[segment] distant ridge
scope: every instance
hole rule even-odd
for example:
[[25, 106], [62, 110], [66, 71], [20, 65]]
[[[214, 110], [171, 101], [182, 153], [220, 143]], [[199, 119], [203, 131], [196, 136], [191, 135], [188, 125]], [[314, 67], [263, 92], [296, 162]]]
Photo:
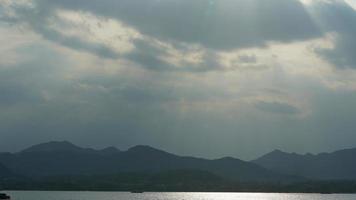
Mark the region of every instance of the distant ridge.
[[253, 161], [251, 161], [266, 168], [283, 173], [297, 175], [305, 177], [312, 179], [323, 180], [356, 180], [356, 148], [352, 149], [346, 149], [333, 152], [332, 153], [308, 154], [303, 155], [294, 153], [288, 153], [276, 150], [265, 155]]
[[[130, 152], [143, 153], [141, 152], [148, 153], [163, 153], [170, 154], [162, 150], [157, 149], [147, 145], [137, 145], [135, 146], [130, 148], [126, 151]], [[173, 155], [172, 153], [171, 155]]]
[[93, 152], [105, 154], [114, 154], [122, 152], [117, 148], [112, 146], [104, 148], [100, 150], [96, 150], [89, 148], [83, 148], [73, 144], [67, 141], [50, 141], [52, 142], [43, 143], [36, 145], [34, 145], [19, 152], [20, 153], [42, 153], [69, 152]]
[[122, 152], [117, 148], [115, 147], [110, 146], [112, 147], [103, 148], [105, 149], [100, 150], [101, 153], [106, 154], [114, 154]]
[[21, 153], [38, 152], [50, 152], [67, 151], [80, 151], [84, 149], [82, 148], [81, 148], [67, 141], [62, 141], [58, 142], [56, 141], [53, 141], [49, 142], [36, 145], [34, 145], [28, 148], [21, 151]]

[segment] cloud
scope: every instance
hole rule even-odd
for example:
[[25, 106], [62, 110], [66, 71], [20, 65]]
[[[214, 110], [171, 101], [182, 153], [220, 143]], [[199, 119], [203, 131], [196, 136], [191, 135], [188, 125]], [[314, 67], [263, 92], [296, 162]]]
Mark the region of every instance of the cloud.
[[262, 46], [271, 41], [287, 42], [308, 39], [320, 36], [320, 33], [301, 3], [296, 0], [267, 0], [263, 1], [257, 0], [227, 0], [213, 1], [197, 0], [193, 1], [187, 0], [169, 0], [165, 1], [149, 0], [145, 1], [133, 0], [105, 0], [101, 1], [65, 0], [54, 0], [52, 1], [38, 0], [38, 9], [43, 10], [63, 9], [87, 11], [98, 15], [118, 19], [135, 28], [142, 33], [164, 41], [172, 41], [201, 44], [206, 47], [214, 49], [232, 49], [256, 46]]
[[20, 85], [4, 83], [4, 81], [0, 81], [0, 107], [6, 106], [10, 106], [15, 105], [19, 103], [25, 102], [29, 102], [37, 100], [38, 98], [24, 87]]
[[[314, 13], [307, 9], [314, 5], [303, 6], [296, 0], [193, 0], [34, 0], [0, 1], [1, 60], [0, 65], [0, 145], [2, 149], [11, 150], [36, 143], [51, 140], [70, 140], [82, 145], [116, 145], [122, 148], [138, 144], [149, 144], [182, 154], [215, 157], [226, 155], [251, 158], [278, 146], [290, 151], [323, 150], [331, 147], [322, 143], [315, 145], [315, 141], [327, 140], [331, 143], [339, 138], [339, 133], [345, 132], [346, 137], [333, 147], [340, 148], [346, 143], [354, 145], [354, 125], [355, 107], [355, 85], [356, 70], [333, 70], [325, 59], [342, 68], [352, 68], [354, 48], [351, 14], [348, 9], [337, 11], [337, 7], [325, 5]], [[318, 48], [319, 57], [309, 50], [310, 46], [329, 46], [322, 32], [335, 34], [335, 48]], [[334, 90], [339, 91], [347, 87], [353, 88], [330, 96], [330, 90], [323, 81], [337, 84]], [[323, 20], [313, 18], [319, 13]], [[210, 146], [221, 146], [218, 151]]]
[[147, 39], [137, 39], [132, 41], [135, 47], [135, 49], [125, 55], [125, 58], [129, 60], [139, 64], [143, 68], [155, 71], [187, 72], [202, 72], [219, 71], [228, 70], [228, 68], [220, 63], [220, 57], [215, 51], [211, 51], [203, 48], [197, 47], [192, 46], [187, 44], [176, 44], [174, 45], [155, 40], [151, 40], [146, 38]]
[[43, 28], [36, 29], [42, 34], [42, 36], [51, 41], [57, 42], [58, 43], [76, 50], [89, 52], [104, 58], [116, 59], [119, 58], [119, 54], [113, 50], [106, 46], [98, 43], [93, 43], [86, 41], [84, 41], [77, 37], [71, 37], [65, 36], [61, 34], [60, 33], [43, 27]]
[[256, 55], [239, 55], [239, 61], [243, 63], [253, 63], [251, 64], [257, 63], [257, 59]]
[[[296, 0], [267, 0], [263, 1], [255, 0], [229, 0], [213, 1], [198, 0], [194, 1], [186, 0], [169, 0], [165, 1], [149, 0], [145, 1], [133, 0], [105, 0], [101, 1], [65, 0], [34, 0], [26, 4], [2, 6], [9, 13], [2, 18], [11, 23], [24, 23], [47, 39], [77, 50], [89, 52], [105, 58], [118, 59], [128, 59], [148, 69], [155, 70], [172, 70], [197, 72], [226, 69], [219, 62], [217, 52], [252, 47], [262, 47], [273, 41], [282, 42], [290, 42], [319, 37], [321, 34], [300, 2]], [[167, 54], [167, 45], [173, 50], [186, 54], [196, 52], [190, 51], [185, 51], [186, 46], [200, 45], [200, 51], [205, 51], [200, 62], [188, 62], [181, 57], [178, 63], [167, 62], [167, 56], [173, 56]], [[112, 37], [110, 42], [104, 42], [97, 33], [101, 29], [106, 29], [100, 33], [107, 36], [108, 32], [117, 31], [119, 36]], [[102, 25], [108, 20], [113, 21], [120, 26], [121, 30]], [[152, 40], [167, 44], [166, 46], [153, 44]], [[120, 52], [120, 49], [127, 49], [127, 46], [131, 46], [128, 51]], [[251, 62], [253, 58], [244, 57], [242, 61], [247, 59]], [[68, 32], [80, 32], [80, 34], [68, 34]], [[117, 42], [124, 37], [124, 42]], [[60, 13], [69, 13], [69, 17], [65, 15]]]
[[118, 58], [119, 54], [106, 45], [98, 42], [89, 41], [77, 36], [66, 35], [61, 31], [70, 29], [66, 26], [63, 26], [64, 22], [62, 22], [62, 26], [57, 30], [51, 27], [57, 23], [61, 23], [57, 17], [55, 12], [51, 13], [50, 11], [36, 10], [36, 7], [30, 6], [27, 4], [14, 5], [6, 7], [2, 6], [3, 10], [8, 10], [8, 13], [14, 13], [12, 14], [8, 14], [0, 18], [4, 22], [17, 25], [24, 25], [30, 28], [30, 30], [25, 30], [29, 32], [32, 31], [36, 32], [46, 39], [50, 41], [55, 42], [68, 47], [76, 50], [89, 52], [95, 54], [104, 58], [109, 58], [114, 59]]
[[[19, 104], [29, 105], [30, 104], [35, 105], [43, 103], [45, 100], [42, 92], [46, 90], [50, 90], [58, 87], [58, 83], [60, 74], [57, 74], [58, 70], [53, 63], [61, 63], [65, 65], [67, 61], [59, 59], [58, 52], [45, 45], [44, 45], [37, 41], [37, 44], [30, 45], [16, 49], [20, 55], [24, 51], [29, 58], [21, 62], [8, 64], [0, 64], [0, 103], [1, 109], [5, 109], [15, 107]], [[32, 56], [36, 57], [34, 60]]]
[[320, 27], [326, 32], [330, 32], [334, 34], [334, 46], [330, 48], [316, 48], [315, 52], [328, 61], [333, 64], [336, 68], [343, 69], [356, 69], [356, 42], [355, 38], [356, 32], [356, 12], [350, 5], [343, 1], [338, 1], [334, 0], [326, 2], [319, 1], [311, 6], [311, 12], [314, 13]]
[[290, 115], [297, 114], [300, 112], [298, 108], [289, 104], [285, 103], [275, 102], [268, 102], [260, 101], [255, 104], [256, 108], [257, 108], [263, 111], [278, 114], [285, 114]]
[[156, 46], [155, 46], [147, 41], [143, 40], [135, 40], [134, 42], [135, 46], [135, 50], [134, 50], [126, 55], [126, 58], [139, 64], [144, 67], [148, 69], [161, 71], [168, 70], [173, 70], [174, 66], [171, 64], [159, 58], [161, 56], [167, 55], [166, 54], [165, 50]]
[[356, 30], [355, 33], [346, 33], [339, 35], [339, 34], [336, 36], [335, 45], [332, 49], [327, 48], [325, 49], [321, 48], [317, 48], [316, 51], [318, 54], [333, 64], [336, 68], [343, 69], [356, 69], [356, 42], [355, 40]]

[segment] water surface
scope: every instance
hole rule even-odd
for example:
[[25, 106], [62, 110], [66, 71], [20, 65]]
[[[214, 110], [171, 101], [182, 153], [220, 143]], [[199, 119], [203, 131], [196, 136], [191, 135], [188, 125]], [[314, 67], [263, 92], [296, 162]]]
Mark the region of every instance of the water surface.
[[25, 191], [9, 191], [7, 193], [11, 195], [12, 200], [356, 200], [356, 195], [352, 194], [284, 194], [268, 193], [270, 194], [262, 193], [149, 193], [135, 194], [124, 192], [57, 192]]

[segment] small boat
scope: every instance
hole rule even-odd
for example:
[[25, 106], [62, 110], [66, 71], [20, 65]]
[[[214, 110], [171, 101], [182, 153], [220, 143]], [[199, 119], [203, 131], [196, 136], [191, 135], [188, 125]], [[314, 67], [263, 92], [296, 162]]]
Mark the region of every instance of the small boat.
[[11, 199], [9, 195], [8, 197], [8, 195], [4, 193], [0, 193], [0, 199], [3, 200], [10, 200]]

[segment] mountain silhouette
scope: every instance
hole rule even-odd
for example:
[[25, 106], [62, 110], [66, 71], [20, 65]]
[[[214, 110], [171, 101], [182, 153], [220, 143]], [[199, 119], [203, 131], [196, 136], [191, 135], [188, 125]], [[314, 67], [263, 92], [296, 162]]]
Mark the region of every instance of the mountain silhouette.
[[261, 157], [253, 161], [252, 162], [271, 170], [277, 171], [281, 173], [290, 174], [306, 177], [310, 179], [325, 180], [356, 180], [356, 148], [350, 149], [341, 150], [330, 153], [323, 153], [315, 155], [311, 154], [307, 154], [303, 155], [294, 153], [288, 153], [276, 150]]
[[214, 160], [176, 155], [148, 146], [139, 145], [131, 148], [126, 151], [121, 151], [113, 147], [108, 148], [101, 150], [82, 148], [65, 141], [63, 142], [52, 142], [36, 145], [17, 153], [6, 153], [0, 154], [0, 162], [4, 164], [9, 169], [19, 174], [27, 177], [36, 178], [56, 176], [81, 175], [107, 175], [128, 172], [150, 172], [154, 173], [173, 170], [199, 170], [211, 173], [228, 180], [249, 182], [254, 181], [292, 181], [300, 179], [294, 176], [289, 176], [263, 168], [256, 164], [229, 157]]
[[27, 153], [46, 152], [70, 152], [83, 151], [84, 149], [77, 146], [67, 141], [64, 141], [60, 142], [52, 142], [44, 143], [32, 146], [20, 152], [23, 153]]
[[0, 179], [4, 179], [11, 178], [15, 176], [13, 172], [2, 164], [0, 162]]

